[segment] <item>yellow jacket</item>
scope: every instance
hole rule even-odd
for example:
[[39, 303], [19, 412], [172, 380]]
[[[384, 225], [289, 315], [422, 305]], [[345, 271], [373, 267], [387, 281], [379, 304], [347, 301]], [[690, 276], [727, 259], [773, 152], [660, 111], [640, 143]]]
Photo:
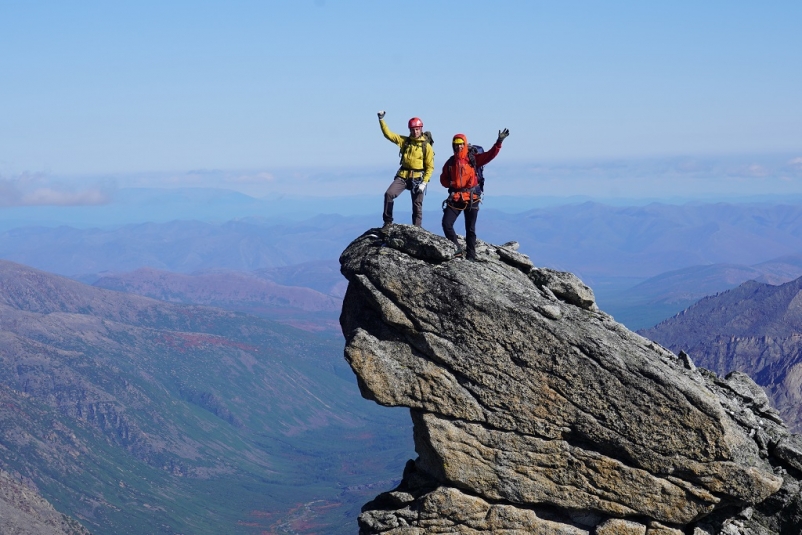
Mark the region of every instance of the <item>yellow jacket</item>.
[[405, 179], [410, 178], [419, 178], [421, 171], [423, 174], [423, 181], [428, 183], [434, 169], [434, 153], [433, 149], [424, 136], [417, 139], [396, 134], [389, 130], [383, 119], [379, 120], [382, 132], [385, 138], [399, 146], [402, 151], [400, 165], [397, 176]]

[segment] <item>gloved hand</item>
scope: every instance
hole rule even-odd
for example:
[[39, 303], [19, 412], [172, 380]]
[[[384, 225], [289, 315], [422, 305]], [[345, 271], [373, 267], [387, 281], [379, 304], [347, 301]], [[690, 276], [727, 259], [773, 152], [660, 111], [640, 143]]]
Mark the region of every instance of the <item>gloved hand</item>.
[[386, 112], [383, 110], [377, 113], [379, 120], [382, 120], [384, 117]]
[[509, 131], [506, 127], [505, 129], [499, 131], [497, 142], [498, 144], [502, 144], [505, 138], [509, 136]]
[[427, 182], [421, 182], [417, 187], [417, 192], [422, 194], [423, 193], [424, 193], [427, 186]]

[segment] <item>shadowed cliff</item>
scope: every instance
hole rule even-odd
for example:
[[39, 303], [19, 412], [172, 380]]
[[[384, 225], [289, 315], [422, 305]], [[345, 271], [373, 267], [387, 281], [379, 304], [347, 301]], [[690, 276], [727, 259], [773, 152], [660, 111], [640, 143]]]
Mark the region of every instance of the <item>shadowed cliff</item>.
[[501, 246], [479, 243], [480, 263], [453, 258], [457, 248], [445, 239], [414, 227], [395, 225], [384, 230], [372, 229], [351, 243], [340, 258], [343, 273], [349, 281], [340, 322], [346, 339], [345, 356], [356, 374], [363, 396], [383, 405], [410, 407], [418, 458], [407, 465], [401, 485], [366, 505], [360, 518], [360, 532], [393, 534], [522, 532], [579, 534], [646, 533], [651, 535], [693, 533], [798, 533], [800, 524], [799, 470], [802, 466], [802, 441], [788, 430], [760, 388], [742, 373], [720, 378], [623, 327], [596, 307], [592, 291], [571, 274], [538, 268], [511, 243]]

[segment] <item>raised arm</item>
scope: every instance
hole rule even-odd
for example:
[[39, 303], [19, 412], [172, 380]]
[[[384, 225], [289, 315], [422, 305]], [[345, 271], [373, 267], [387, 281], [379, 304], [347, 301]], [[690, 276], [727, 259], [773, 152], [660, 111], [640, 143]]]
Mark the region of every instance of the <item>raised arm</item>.
[[481, 166], [486, 164], [493, 160], [498, 154], [501, 148], [503, 142], [509, 135], [509, 130], [505, 128], [505, 129], [499, 131], [499, 134], [497, 140], [491, 148], [491, 149], [485, 152], [475, 155], [476, 166]]
[[403, 136], [396, 134], [389, 129], [383, 119], [385, 115], [385, 111], [381, 111], [377, 113], [377, 114], [382, 132], [385, 138], [399, 146], [401, 146], [404, 140]]

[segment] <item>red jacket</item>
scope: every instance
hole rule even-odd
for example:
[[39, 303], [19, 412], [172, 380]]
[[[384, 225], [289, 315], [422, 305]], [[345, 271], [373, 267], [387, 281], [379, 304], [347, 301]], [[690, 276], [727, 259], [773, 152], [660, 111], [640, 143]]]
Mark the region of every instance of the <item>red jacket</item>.
[[[451, 156], [444, 165], [440, 177], [441, 186], [448, 188], [451, 194], [450, 198], [455, 201], [469, 201], [472, 194], [475, 200], [479, 197], [478, 184], [475, 168], [471, 163], [468, 156], [467, 142], [458, 154]], [[489, 151], [475, 154], [474, 158], [476, 167], [480, 167], [495, 159], [501, 148], [501, 144], [496, 142]]]

